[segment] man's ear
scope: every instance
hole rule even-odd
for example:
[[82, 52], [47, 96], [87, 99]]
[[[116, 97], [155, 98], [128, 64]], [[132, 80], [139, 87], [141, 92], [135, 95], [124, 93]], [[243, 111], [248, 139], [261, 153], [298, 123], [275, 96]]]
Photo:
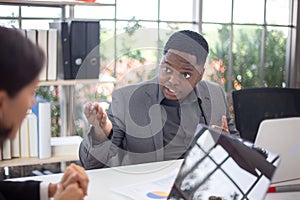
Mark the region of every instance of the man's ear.
[[6, 93], [2, 90], [0, 90], [0, 121], [2, 118], [2, 114], [3, 106], [4, 102], [3, 104], [4, 100], [4, 93]]
[[3, 90], [0, 90], [0, 112], [3, 108], [4, 102], [7, 98], [7, 92]]
[[198, 82], [202, 80], [205, 70], [204, 68], [200, 71], [199, 72]]
[[2, 90], [0, 90], [0, 108], [3, 103], [4, 97], [4, 91]]
[[205, 72], [205, 68], [203, 68], [201, 75], [201, 79], [202, 79]]

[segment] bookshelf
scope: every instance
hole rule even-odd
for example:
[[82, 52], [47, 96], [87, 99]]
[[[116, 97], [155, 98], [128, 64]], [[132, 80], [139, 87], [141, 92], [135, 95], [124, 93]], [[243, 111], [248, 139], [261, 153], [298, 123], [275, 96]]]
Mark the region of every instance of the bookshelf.
[[62, 162], [75, 161], [79, 161], [79, 157], [78, 153], [80, 144], [82, 140], [83, 139], [79, 136], [73, 136], [69, 137], [52, 137], [51, 140], [51, 156], [46, 158], [41, 158], [36, 156], [32, 156], [32, 154], [27, 155], [30, 157], [22, 157], [22, 154], [18, 157], [13, 157], [13, 153], [11, 158], [9, 159], [4, 159], [0, 161], [0, 168], [3, 167], [14, 167], [19, 166], [34, 165], [45, 164]]
[[[49, 7], [53, 7], [60, 8], [62, 11], [61, 18], [39, 17], [34, 18], [34, 17], [19, 16], [3, 17], [0, 16], [0, 21], [1, 19], [8, 20], [18, 20], [21, 28], [21, 20], [26, 20], [39, 19], [43, 20], [47, 19], [52, 20], [70, 20], [74, 19], [74, 6], [115, 6], [115, 3], [102, 3], [98, 1], [96, 2], [86, 2], [74, 0], [12, 0], [1, 0], [0, 5], [8, 5], [19, 6], [19, 10], [22, 6]], [[72, 124], [73, 122], [71, 118], [73, 110], [73, 97], [72, 91], [77, 84], [95, 84], [100, 81], [97, 79], [76, 79], [74, 80], [62, 80], [40, 81], [38, 86], [62, 86], [63, 90], [62, 95], [64, 99], [63, 102], [60, 102], [62, 112], [65, 112], [61, 115], [62, 125], [62, 136], [70, 135], [73, 131]], [[72, 155], [60, 156], [53, 156], [47, 159], [31, 158], [14, 158], [0, 161], [0, 167], [6, 167], [21, 166], [52, 163], [59, 162], [76, 161], [80, 160], [77, 154], [70, 154]]]

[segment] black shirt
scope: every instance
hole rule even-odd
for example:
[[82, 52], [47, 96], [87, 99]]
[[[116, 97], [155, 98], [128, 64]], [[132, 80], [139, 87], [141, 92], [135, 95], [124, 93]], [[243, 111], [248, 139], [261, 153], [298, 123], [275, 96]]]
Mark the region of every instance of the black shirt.
[[[181, 102], [177, 100], [170, 100], [163, 98], [160, 104], [162, 107], [163, 112], [165, 112], [166, 117], [164, 121], [163, 128], [164, 155], [164, 160], [168, 160], [182, 158], [194, 136], [195, 128], [198, 123], [204, 123], [199, 105], [198, 97], [194, 99], [195, 95], [191, 94], [186, 99]], [[183, 126], [184, 121], [188, 121], [190, 117], [196, 117], [197, 123], [191, 126]]]

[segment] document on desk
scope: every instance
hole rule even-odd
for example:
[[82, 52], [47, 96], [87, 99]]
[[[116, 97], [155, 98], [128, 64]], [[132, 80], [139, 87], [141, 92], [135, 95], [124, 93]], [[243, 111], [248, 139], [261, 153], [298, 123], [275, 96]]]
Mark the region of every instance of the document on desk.
[[113, 198], [111, 199], [133, 200], [138, 199], [148, 200], [159, 199], [167, 199], [168, 196], [174, 182], [179, 169], [177, 169], [164, 176], [160, 176], [159, 178], [148, 180], [144, 182], [141, 182], [129, 185], [111, 189], [112, 194], [111, 194]]

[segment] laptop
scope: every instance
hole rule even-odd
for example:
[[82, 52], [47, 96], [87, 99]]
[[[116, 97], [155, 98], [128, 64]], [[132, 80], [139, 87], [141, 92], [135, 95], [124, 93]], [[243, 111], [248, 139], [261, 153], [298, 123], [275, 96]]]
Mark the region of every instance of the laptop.
[[300, 179], [300, 170], [299, 172], [300, 164], [300, 117], [292, 117], [294, 118], [270, 119], [262, 121], [259, 127], [257, 135], [255, 142], [256, 145], [267, 149], [271, 151], [276, 152], [280, 155], [281, 159], [280, 165], [276, 171], [272, 180], [272, 184], [279, 183], [283, 183]]
[[259, 148], [250, 143], [234, 137], [217, 132], [205, 126], [198, 126], [194, 140], [186, 154], [167, 199], [172, 200], [201, 200], [238, 199], [257, 200], [264, 199], [272, 178], [280, 161], [279, 155], [275, 153]]

